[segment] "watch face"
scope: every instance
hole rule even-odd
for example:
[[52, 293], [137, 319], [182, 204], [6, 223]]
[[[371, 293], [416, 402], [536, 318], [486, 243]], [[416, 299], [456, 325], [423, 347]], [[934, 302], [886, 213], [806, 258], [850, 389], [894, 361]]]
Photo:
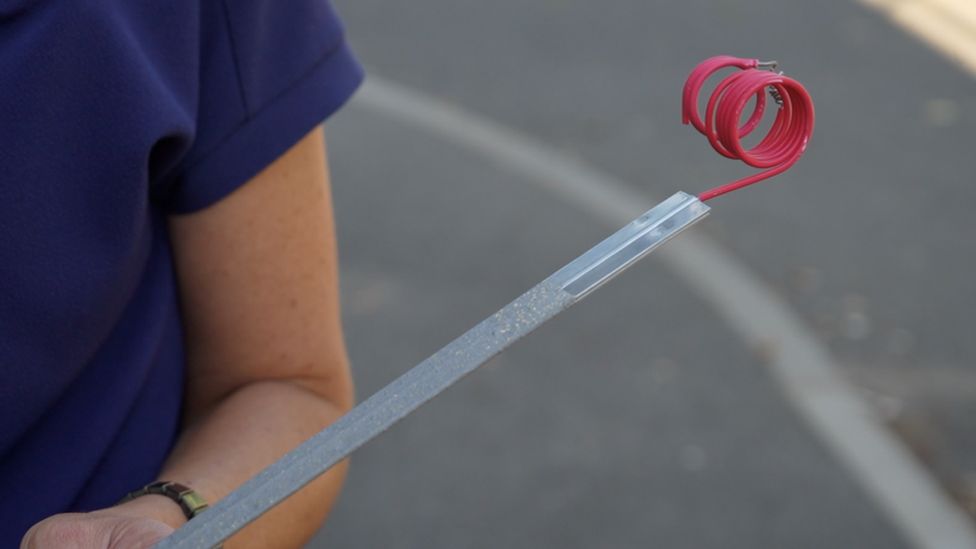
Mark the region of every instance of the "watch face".
[[190, 493], [182, 496], [181, 499], [182, 503], [186, 505], [192, 515], [194, 516], [208, 507], [208, 505], [203, 498], [191, 490]]
[[123, 500], [124, 502], [145, 494], [162, 495], [176, 502], [181, 508], [188, 519], [192, 518], [209, 507], [202, 497], [190, 488], [184, 485], [178, 483], [165, 481], [157, 481], [147, 485], [143, 488], [127, 495]]

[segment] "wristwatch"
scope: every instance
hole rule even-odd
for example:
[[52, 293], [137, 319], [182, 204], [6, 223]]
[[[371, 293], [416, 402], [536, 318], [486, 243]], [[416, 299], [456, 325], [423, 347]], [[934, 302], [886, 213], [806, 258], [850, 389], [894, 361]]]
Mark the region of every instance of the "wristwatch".
[[189, 521], [206, 509], [208, 505], [202, 497], [192, 489], [176, 482], [166, 481], [156, 481], [127, 494], [119, 503], [123, 503], [144, 495], [152, 494], [165, 496], [177, 503]]

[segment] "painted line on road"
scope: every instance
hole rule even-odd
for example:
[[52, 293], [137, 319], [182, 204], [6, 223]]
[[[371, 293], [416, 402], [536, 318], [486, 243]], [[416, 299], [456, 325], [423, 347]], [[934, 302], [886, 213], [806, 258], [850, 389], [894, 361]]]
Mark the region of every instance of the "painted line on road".
[[860, 0], [861, 3], [879, 11], [897, 24], [931, 45], [972, 73], [976, 75], [976, 3], [972, 0]]
[[[825, 347], [804, 326], [802, 321], [776, 294], [727, 251], [700, 233], [690, 232], [658, 252], [667, 265], [709, 303], [752, 349], [769, 349], [769, 367], [793, 406], [912, 544], [920, 548], [976, 549], [976, 528], [943, 492], [935, 480], [862, 400]], [[622, 181], [519, 132], [425, 94], [372, 74], [351, 104], [437, 136], [476, 153], [495, 160], [614, 228], [628, 222], [656, 202]]]

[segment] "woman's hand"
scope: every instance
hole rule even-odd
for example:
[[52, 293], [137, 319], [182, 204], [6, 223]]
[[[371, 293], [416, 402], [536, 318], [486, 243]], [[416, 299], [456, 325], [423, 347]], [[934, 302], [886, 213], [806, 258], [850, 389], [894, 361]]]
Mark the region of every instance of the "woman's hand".
[[24, 537], [21, 543], [21, 549], [138, 549], [148, 548], [171, 533], [186, 521], [180, 508], [168, 498], [156, 495], [146, 495], [116, 506], [87, 513], [69, 513], [54, 515], [34, 525]]
[[148, 548], [174, 531], [172, 527], [154, 519], [113, 514], [111, 509], [88, 513], [71, 513], [55, 515], [46, 519], [32, 527], [22, 540], [21, 549], [139, 549]]

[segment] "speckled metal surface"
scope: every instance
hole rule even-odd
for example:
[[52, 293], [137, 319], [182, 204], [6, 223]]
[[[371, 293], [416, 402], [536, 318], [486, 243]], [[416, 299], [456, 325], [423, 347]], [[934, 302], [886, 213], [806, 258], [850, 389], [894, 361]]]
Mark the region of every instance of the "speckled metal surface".
[[333, 424], [286, 455], [157, 545], [158, 549], [196, 549], [215, 546], [310, 482], [373, 438], [511, 345], [578, 301], [667, 240], [704, 217], [710, 209], [695, 198], [684, 193], [677, 193], [620, 230], [501, 309], [371, 396]]
[[355, 450], [522, 337], [574, 303], [575, 298], [547, 280], [536, 286], [364, 401], [332, 425], [304, 443], [222, 500], [200, 516], [157, 545], [161, 549], [195, 549], [214, 546], [317, 477]]

